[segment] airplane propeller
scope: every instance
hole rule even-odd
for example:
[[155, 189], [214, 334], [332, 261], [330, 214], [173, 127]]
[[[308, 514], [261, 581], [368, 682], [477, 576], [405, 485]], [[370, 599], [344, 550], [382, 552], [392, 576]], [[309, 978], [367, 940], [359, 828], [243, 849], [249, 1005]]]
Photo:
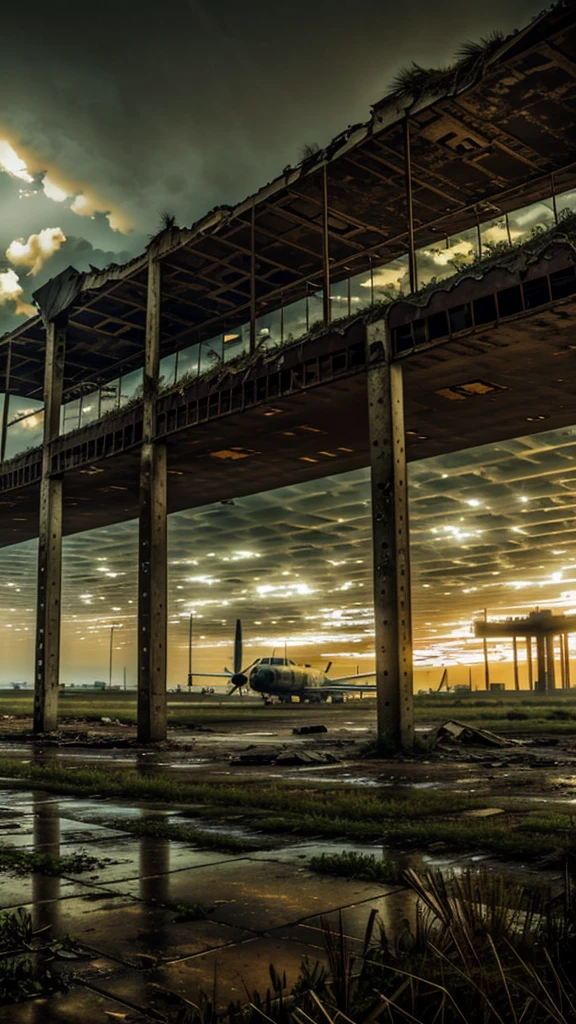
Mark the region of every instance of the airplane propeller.
[[247, 673], [254, 663], [253, 662], [242, 670], [243, 649], [242, 646], [242, 631], [241, 620], [237, 618], [236, 623], [234, 646], [234, 669], [233, 673], [226, 669], [226, 673], [231, 677], [232, 687], [227, 696], [229, 696], [234, 693], [237, 688], [242, 696], [242, 688], [248, 685], [248, 678]]

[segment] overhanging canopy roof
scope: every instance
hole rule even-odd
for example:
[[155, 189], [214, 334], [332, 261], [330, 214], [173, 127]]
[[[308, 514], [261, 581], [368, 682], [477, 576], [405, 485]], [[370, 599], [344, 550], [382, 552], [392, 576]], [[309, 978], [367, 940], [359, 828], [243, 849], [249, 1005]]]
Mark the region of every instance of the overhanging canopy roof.
[[[405, 255], [409, 247], [404, 142], [406, 115], [410, 121], [415, 241], [417, 248], [469, 229], [478, 223], [576, 185], [576, 14], [573, 3], [561, 3], [503, 42], [442, 79], [442, 91], [414, 96], [402, 89], [374, 106], [368, 122], [347, 128], [326, 149], [314, 154], [233, 208], [218, 208], [189, 229], [166, 229], [155, 238], [146, 253], [123, 266], [85, 274], [69, 269], [39, 290], [36, 297], [45, 320], [69, 311], [69, 332], [65, 376], [65, 391], [85, 382], [98, 385], [142, 364], [148, 253], [162, 262], [161, 356], [246, 322], [250, 315], [252, 210], [255, 218], [256, 302], [258, 316], [296, 300], [323, 281], [322, 168], [327, 168], [330, 274], [334, 282]], [[12, 342], [11, 392], [30, 397], [42, 397], [44, 330], [41, 318], [36, 316], [0, 341], [0, 347]]]

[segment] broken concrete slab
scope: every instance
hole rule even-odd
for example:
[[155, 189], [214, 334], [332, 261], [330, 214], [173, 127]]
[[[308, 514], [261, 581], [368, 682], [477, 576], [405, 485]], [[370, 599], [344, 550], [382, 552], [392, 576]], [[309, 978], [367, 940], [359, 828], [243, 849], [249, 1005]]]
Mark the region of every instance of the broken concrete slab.
[[292, 728], [293, 735], [305, 735], [323, 733], [327, 733], [328, 729], [325, 725], [320, 724], [316, 725], [306, 725]]
[[500, 747], [517, 746], [524, 746], [523, 741], [501, 736], [490, 731], [481, 729], [455, 720], [447, 720], [435, 730], [433, 735], [435, 747], [442, 743]]

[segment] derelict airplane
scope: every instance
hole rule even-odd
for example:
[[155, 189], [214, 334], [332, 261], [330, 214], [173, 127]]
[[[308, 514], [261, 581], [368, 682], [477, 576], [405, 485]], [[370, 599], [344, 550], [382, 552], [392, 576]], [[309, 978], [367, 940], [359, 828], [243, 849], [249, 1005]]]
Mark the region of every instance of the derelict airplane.
[[237, 689], [241, 691], [243, 687], [248, 687], [261, 695], [265, 699], [277, 698], [281, 702], [289, 702], [294, 695], [303, 700], [313, 702], [326, 701], [330, 696], [333, 702], [342, 702], [346, 693], [376, 693], [376, 685], [356, 684], [349, 681], [375, 676], [374, 672], [365, 673], [331, 679], [327, 674], [331, 665], [330, 661], [325, 671], [316, 670], [307, 665], [299, 665], [286, 657], [270, 657], [258, 658], [245, 668], [242, 668], [242, 632], [241, 619], [236, 621], [234, 649], [234, 671], [225, 668], [224, 673], [191, 673], [198, 676], [227, 679], [233, 684], [228, 696]]

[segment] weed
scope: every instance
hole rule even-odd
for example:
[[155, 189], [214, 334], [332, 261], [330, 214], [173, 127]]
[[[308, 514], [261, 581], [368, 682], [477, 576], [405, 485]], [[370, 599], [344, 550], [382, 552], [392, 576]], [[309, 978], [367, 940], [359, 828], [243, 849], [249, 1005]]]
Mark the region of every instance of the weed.
[[215, 909], [213, 905], [212, 906], [199, 902], [190, 904], [180, 903], [173, 905], [172, 908], [176, 913], [175, 922], [189, 922], [201, 920], [206, 920]]
[[402, 871], [395, 862], [384, 860], [378, 860], [375, 856], [353, 852], [345, 852], [340, 854], [324, 854], [311, 858], [308, 864], [309, 868], [315, 872], [363, 880], [382, 882], [388, 884], [396, 884], [401, 881]]
[[52, 876], [62, 876], [70, 874], [78, 874], [99, 869], [106, 863], [111, 863], [108, 859], [102, 860], [84, 853], [70, 854], [62, 856], [51, 853], [32, 852], [8, 847], [0, 846], [0, 870], [11, 874], [20, 875], [31, 873], [37, 873]]

